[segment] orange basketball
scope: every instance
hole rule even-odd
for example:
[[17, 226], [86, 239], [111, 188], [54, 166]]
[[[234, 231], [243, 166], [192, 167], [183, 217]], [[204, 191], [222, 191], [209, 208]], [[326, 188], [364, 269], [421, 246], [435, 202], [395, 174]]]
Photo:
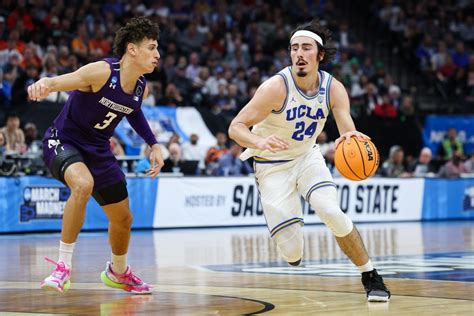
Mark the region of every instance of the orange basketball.
[[379, 154], [377, 149], [373, 143], [369, 140], [361, 141], [353, 136], [349, 145], [344, 141], [340, 143], [336, 149], [335, 156], [335, 165], [340, 174], [346, 178], [356, 181], [364, 180], [373, 175], [374, 175], [379, 165]]

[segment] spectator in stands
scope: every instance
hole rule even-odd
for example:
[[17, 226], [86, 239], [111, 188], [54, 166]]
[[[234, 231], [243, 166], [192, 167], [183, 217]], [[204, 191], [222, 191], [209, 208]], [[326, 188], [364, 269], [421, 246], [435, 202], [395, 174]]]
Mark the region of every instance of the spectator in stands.
[[26, 69], [26, 72], [22, 72], [22, 73], [15, 81], [12, 88], [12, 104], [18, 107], [18, 106], [26, 104], [28, 100], [27, 87], [39, 79], [39, 72], [37, 67], [33, 64], [29, 64]]
[[453, 153], [456, 151], [460, 153], [461, 157], [465, 156], [464, 155], [464, 147], [463, 143], [459, 140], [457, 136], [457, 132], [456, 128], [452, 127], [450, 128], [449, 128], [446, 135], [446, 139], [440, 144], [439, 150], [439, 154], [442, 160], [446, 162], [447, 161], [452, 159], [453, 157]]
[[467, 68], [467, 67], [469, 63], [469, 54], [470, 53], [466, 52], [465, 46], [463, 41], [458, 41], [456, 45], [456, 47], [455, 51], [452, 55], [452, 57], [453, 61], [458, 68]]
[[110, 146], [111, 150], [115, 157], [116, 156], [124, 156], [125, 154], [123, 147], [119, 141], [117, 137], [113, 136], [110, 139]]
[[471, 151], [470, 159], [468, 159], [465, 163], [465, 165], [469, 173], [474, 173], [474, 150], [472, 153]]
[[0, 130], [5, 134], [7, 141], [7, 153], [22, 153], [26, 152], [25, 137], [23, 132], [20, 128], [20, 118], [18, 114], [14, 113], [7, 114], [6, 126]]
[[397, 109], [399, 109], [401, 107], [402, 101], [401, 92], [400, 88], [396, 85], [391, 85], [388, 90], [388, 92], [390, 99], [390, 103]]
[[27, 152], [30, 154], [36, 155], [40, 156], [42, 153], [42, 141], [39, 139], [38, 134], [37, 128], [35, 124], [31, 122], [27, 122], [24, 127], [25, 143], [27, 147]]
[[244, 68], [239, 67], [238, 69], [237, 67], [236, 75], [232, 82], [232, 83], [237, 85], [239, 92], [243, 95], [247, 95], [247, 86], [246, 73]]
[[197, 168], [194, 168], [194, 170], [188, 170], [185, 161], [182, 156], [182, 150], [180, 145], [176, 143], [172, 143], [169, 147], [169, 157], [164, 161], [165, 165], [161, 170], [163, 172], [182, 173], [186, 175], [193, 175], [197, 174]]
[[104, 30], [100, 27], [96, 27], [93, 33], [93, 37], [89, 42], [89, 53], [93, 56], [98, 59], [103, 57], [108, 56], [111, 49], [111, 44], [109, 40], [105, 38]]
[[138, 161], [136, 165], [135, 166], [135, 170], [134, 168], [135, 173], [140, 174], [144, 174], [150, 169], [151, 165], [149, 157], [151, 152], [151, 149], [147, 144], [144, 151], [144, 157]]
[[468, 103], [467, 108], [470, 109], [469, 104], [470, 102], [471, 106], [474, 102], [474, 55], [471, 55], [469, 59], [469, 63], [466, 78], [463, 86], [464, 86], [465, 99]]
[[24, 72], [20, 65], [21, 60], [21, 56], [20, 54], [16, 52], [12, 52], [9, 57], [8, 62], [3, 68], [3, 83], [4, 85], [9, 87], [9, 98], [11, 101], [12, 92], [11, 90], [16, 80], [23, 75]]
[[402, 103], [398, 111], [398, 126], [396, 126], [396, 133], [394, 139], [396, 143], [403, 143], [405, 152], [407, 159], [411, 157], [415, 158], [418, 154], [422, 145], [421, 146], [421, 141], [422, 125], [419, 119], [414, 106], [412, 97], [408, 95], [403, 97]]
[[446, 99], [451, 96], [452, 96], [456, 86], [456, 78], [457, 68], [452, 59], [450, 55], [446, 55], [446, 62], [441, 66], [437, 70], [436, 74], [437, 84], [439, 88], [441, 95]]
[[185, 71], [185, 75], [192, 83], [199, 74], [201, 70], [201, 68], [199, 64], [199, 57], [198, 53], [194, 52], [192, 52], [189, 57], [189, 63]]
[[5, 134], [0, 129], [0, 159], [4, 160], [3, 159], [3, 158], [6, 152], [7, 144], [7, 139]]
[[397, 145], [395, 145], [390, 148], [389, 158], [383, 163], [381, 168], [379, 172], [382, 176], [389, 177], [404, 177], [408, 176], [406, 169], [404, 165], [404, 151], [402, 147]]
[[21, 64], [21, 65], [23, 69], [27, 69], [28, 66], [32, 65], [36, 67], [37, 68], [41, 67], [41, 60], [35, 52], [34, 47], [36, 45], [28, 45], [30, 46], [26, 47], [23, 53], [23, 60]]
[[77, 33], [76, 37], [72, 40], [71, 44], [72, 52], [78, 56], [81, 60], [86, 60], [88, 56], [89, 49], [88, 45], [89, 39], [88, 37], [86, 24], [82, 23], [78, 25], [77, 29]]
[[184, 105], [188, 97], [188, 94], [190, 94], [192, 87], [192, 81], [186, 77], [186, 72], [185, 74], [186, 66], [186, 62], [184, 61], [180, 61], [182, 62], [179, 62], [176, 68], [176, 72], [174, 76], [170, 81], [170, 83], [173, 83], [179, 92], [180, 95], [183, 96], [183, 100], [181, 101]]
[[376, 105], [374, 110], [373, 112], [376, 117], [390, 119], [395, 119], [397, 116], [397, 111], [395, 107], [391, 102], [390, 96], [388, 94], [384, 94], [382, 97], [382, 103]]
[[382, 104], [382, 97], [379, 95], [377, 86], [375, 84], [371, 83], [367, 83], [364, 88], [366, 93], [365, 94], [365, 105], [366, 103], [367, 114], [371, 114], [374, 110], [377, 105], [378, 104]]
[[434, 72], [437, 72], [442, 66], [446, 64], [449, 53], [445, 42], [444, 41], [440, 41], [439, 43], [438, 41], [438, 47], [431, 57], [431, 67]]
[[432, 177], [436, 175], [436, 167], [432, 161], [432, 152], [430, 148], [424, 147], [419, 154], [419, 158], [411, 163], [408, 170], [414, 177]]
[[245, 104], [246, 104], [247, 100], [240, 92], [237, 85], [233, 83], [228, 85], [228, 94], [229, 102], [231, 110], [231, 114], [235, 116], [235, 115], [240, 108]]
[[142, 104], [146, 106], [150, 106], [152, 107], [156, 105], [155, 93], [156, 95], [155, 87], [161, 83], [155, 83], [148, 81], [147, 84], [148, 91], [148, 95], [144, 100], [143, 98]]
[[431, 36], [427, 34], [427, 35], [424, 36], [423, 41], [418, 47], [415, 54], [419, 61], [419, 64], [421, 69], [424, 73], [428, 73], [431, 69], [431, 59], [435, 51], [435, 49], [433, 45], [433, 40]]
[[339, 24], [339, 29], [336, 33], [335, 39], [336, 39], [338, 46], [338, 48], [343, 49], [351, 48], [353, 43], [356, 41], [353, 37], [353, 32], [349, 32], [349, 26], [347, 22], [343, 22]]
[[180, 92], [177, 88], [174, 83], [169, 83], [166, 88], [165, 91], [165, 95], [157, 101], [158, 105], [162, 105], [178, 107], [179, 106], [184, 106], [184, 99]]
[[444, 165], [441, 168], [438, 174], [439, 177], [450, 178], [458, 178], [464, 173], [468, 173], [470, 172], [468, 168], [467, 168], [462, 160], [462, 158], [463, 154], [458, 150], [454, 150], [452, 154], [452, 158]]
[[204, 170], [205, 168], [205, 164], [204, 160], [206, 155], [206, 148], [205, 148], [199, 144], [198, 145], [199, 137], [197, 134], [194, 133], [190, 135], [190, 141], [184, 144], [183, 144], [182, 148], [183, 154], [183, 158], [186, 160], [195, 160], [199, 161], [199, 165], [198, 166], [200, 170]]
[[209, 176], [209, 174], [216, 174], [215, 170], [218, 166], [217, 163], [222, 155], [226, 154], [229, 150], [227, 144], [228, 140], [227, 135], [223, 132], [218, 132], [216, 135], [217, 141], [217, 145], [208, 149], [205, 160], [206, 166], [206, 172]]
[[466, 43], [467, 41], [470, 45], [474, 44], [474, 15], [470, 14], [472, 15], [468, 15], [466, 19], [459, 27], [459, 34], [462, 40], [463, 39]]
[[239, 157], [242, 152], [242, 148], [236, 143], [232, 141], [229, 151], [221, 156], [218, 161], [217, 175], [222, 176], [234, 176], [247, 175], [253, 173], [253, 169], [249, 165], [248, 161], [242, 161]]
[[178, 134], [174, 133], [173, 133], [169, 139], [166, 145], [166, 149], [167, 147], [168, 151], [171, 145], [172, 144], [176, 143], [176, 144], [180, 145], [180, 136]]

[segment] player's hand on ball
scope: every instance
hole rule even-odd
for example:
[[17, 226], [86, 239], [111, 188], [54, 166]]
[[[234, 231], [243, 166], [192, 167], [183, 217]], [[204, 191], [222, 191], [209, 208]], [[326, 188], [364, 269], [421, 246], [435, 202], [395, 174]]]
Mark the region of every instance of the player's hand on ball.
[[358, 138], [358, 139], [362, 141], [366, 140], [370, 140], [370, 137], [358, 131], [350, 131], [343, 134], [338, 138], [335, 141], [335, 148], [336, 146], [336, 149], [340, 142], [345, 141], [348, 143], [346, 144], [350, 144], [351, 137], [354, 136]]
[[264, 138], [257, 142], [257, 148], [263, 150], [268, 150], [272, 152], [276, 152], [284, 150], [286, 150], [289, 148], [289, 144], [283, 139], [276, 135], [271, 135], [270, 137]]
[[33, 101], [38, 101], [44, 98], [46, 98], [51, 91], [50, 90], [48, 83], [49, 78], [43, 78], [27, 87], [27, 90], [29, 99]]
[[161, 169], [164, 165], [164, 161], [162, 155], [160, 147], [158, 144], [156, 144], [152, 146], [152, 150], [150, 154], [150, 168], [147, 172], [146, 175], [154, 178], [155, 177], [160, 173]]

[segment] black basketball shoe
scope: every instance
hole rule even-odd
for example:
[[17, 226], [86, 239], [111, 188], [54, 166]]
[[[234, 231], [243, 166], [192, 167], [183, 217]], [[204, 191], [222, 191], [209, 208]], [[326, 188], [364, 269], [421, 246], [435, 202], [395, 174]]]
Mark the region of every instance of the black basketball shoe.
[[364, 286], [365, 290], [367, 294], [367, 298], [369, 302], [389, 302], [391, 294], [385, 285], [381, 276], [377, 272], [375, 268], [374, 270], [367, 272], [362, 273], [362, 277], [361, 280]]
[[289, 265], [294, 266], [299, 266], [300, 262], [301, 264], [301, 259], [298, 260], [294, 262], [288, 262]]

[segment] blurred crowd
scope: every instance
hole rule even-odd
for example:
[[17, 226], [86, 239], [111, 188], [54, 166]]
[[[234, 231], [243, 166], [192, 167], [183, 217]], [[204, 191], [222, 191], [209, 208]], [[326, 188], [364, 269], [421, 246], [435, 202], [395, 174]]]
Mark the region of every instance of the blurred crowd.
[[[351, 111], [358, 129], [372, 136], [383, 157], [389, 157], [387, 164], [401, 154], [405, 172], [416, 175], [414, 164], [427, 152], [421, 145], [422, 119], [419, 115], [414, 97], [407, 91], [403, 91], [387, 70], [383, 62], [368, 54], [361, 38], [356, 36], [333, 1], [279, 1], [278, 5], [257, 0], [219, 1], [206, 0], [144, 1], [131, 0], [83, 1], [56, 1], [0, 0], [0, 110], [6, 114], [2, 150], [12, 156], [38, 155], [41, 143], [34, 122], [20, 123], [21, 114], [28, 105], [26, 86], [42, 77], [58, 75], [76, 70], [84, 64], [110, 56], [113, 37], [117, 29], [133, 16], [144, 15], [157, 22], [161, 29], [159, 48], [162, 57], [158, 68], [147, 77], [150, 94], [142, 103], [146, 106], [193, 106], [198, 110], [217, 140], [216, 147], [200, 148], [198, 135], [191, 135], [189, 143], [182, 143], [175, 134], [163, 147], [171, 173], [183, 171], [187, 174], [218, 175], [249, 174], [252, 170], [250, 164], [236, 159], [242, 148], [227, 140], [227, 127], [234, 116], [248, 101], [262, 82], [289, 64], [288, 40], [291, 30], [299, 23], [315, 18], [332, 30], [338, 53], [333, 63], [324, 68], [345, 84], [351, 100]], [[466, 46], [472, 44], [474, 35], [472, 16], [452, 10], [430, 10], [437, 1], [419, 1], [412, 5], [410, 1], [379, 1], [375, 8], [380, 19], [386, 23], [392, 33], [400, 37], [400, 49], [410, 56], [415, 54], [417, 64], [426, 76], [449, 94], [465, 93], [474, 97], [474, 64]], [[318, 140], [322, 148], [326, 146], [329, 165], [334, 148], [323, 144], [339, 136], [331, 117], [325, 132]], [[141, 155], [145, 158], [127, 167], [129, 172], [143, 172], [147, 167], [147, 149], [143, 148]], [[120, 158], [125, 154], [119, 138], [112, 138], [111, 147]], [[62, 103], [67, 99], [67, 93], [51, 93], [47, 101]], [[444, 66], [450, 62], [456, 64], [454, 72]], [[452, 7], [461, 8], [465, 3], [458, 0]], [[382, 171], [385, 176], [400, 176], [390, 171]], [[436, 175], [441, 167], [440, 161], [435, 169], [429, 169]], [[448, 72], [453, 80], [441, 81]], [[444, 43], [444, 47], [433, 47], [434, 43]], [[461, 160], [468, 158], [462, 153]]]
[[395, 50], [399, 51], [414, 68], [420, 70], [414, 74], [422, 73], [428, 92], [433, 92], [445, 100], [455, 97], [472, 109], [474, 102], [474, 56], [472, 52], [474, 45], [474, 3], [468, 0], [446, 1], [441, 2], [434, 0], [411, 1], [405, 0], [395, 1], [389, 0], [377, 1], [375, 12], [386, 27], [385, 31], [390, 34]]

